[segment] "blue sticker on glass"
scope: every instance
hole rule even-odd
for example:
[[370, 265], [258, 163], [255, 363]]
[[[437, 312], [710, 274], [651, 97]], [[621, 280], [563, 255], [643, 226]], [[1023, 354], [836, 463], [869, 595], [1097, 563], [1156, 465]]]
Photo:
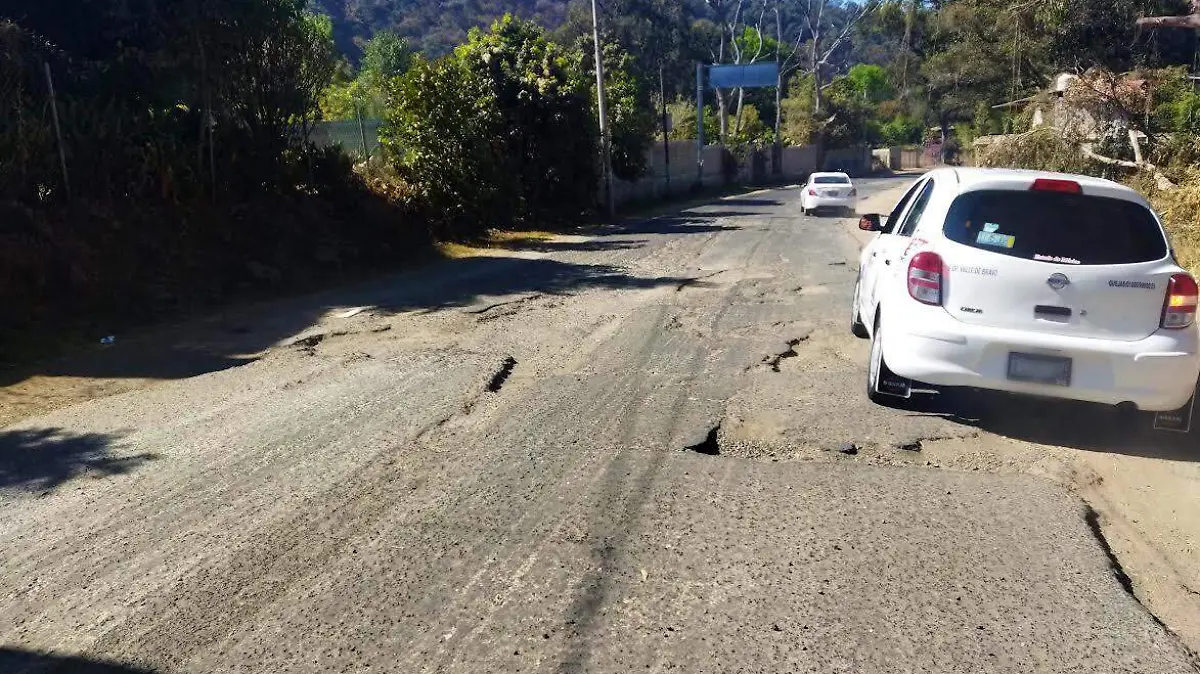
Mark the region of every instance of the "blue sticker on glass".
[[982, 231], [977, 235], [976, 240], [978, 244], [983, 245], [1011, 249], [1015, 243], [1015, 237], [1008, 235], [991, 231]]

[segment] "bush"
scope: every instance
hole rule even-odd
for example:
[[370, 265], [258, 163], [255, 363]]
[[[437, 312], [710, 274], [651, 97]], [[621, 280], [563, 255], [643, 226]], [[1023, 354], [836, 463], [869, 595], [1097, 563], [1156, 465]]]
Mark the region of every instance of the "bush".
[[381, 141], [398, 175], [427, 200], [428, 213], [442, 234], [452, 237], [471, 236], [493, 226], [506, 226], [535, 219], [560, 219], [575, 216], [594, 205], [598, 184], [597, 139], [584, 78], [570, 68], [567, 56], [547, 39], [541, 27], [506, 16], [492, 25], [490, 32], [472, 31], [467, 43], [436, 63], [420, 61], [405, 75], [395, 80]]

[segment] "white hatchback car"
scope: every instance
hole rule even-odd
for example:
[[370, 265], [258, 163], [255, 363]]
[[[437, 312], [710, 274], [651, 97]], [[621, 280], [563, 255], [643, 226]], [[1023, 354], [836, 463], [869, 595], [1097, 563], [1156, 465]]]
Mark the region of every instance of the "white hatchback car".
[[811, 174], [808, 181], [803, 189], [801, 200], [801, 210], [804, 215], [811, 214], [822, 208], [834, 208], [847, 211], [853, 210], [857, 203], [857, 189], [847, 174], [840, 172], [819, 172]]
[[854, 335], [872, 339], [867, 395], [878, 403], [888, 396], [908, 397], [922, 385], [969, 387], [1101, 403], [1156, 412], [1189, 408], [1200, 371], [1200, 335], [1196, 326], [1198, 284], [1176, 261], [1159, 219], [1139, 193], [1113, 182], [1090, 177], [1031, 171], [947, 168], [930, 172], [911, 187], [884, 221], [876, 214], [861, 217], [859, 228], [880, 233], [863, 251], [851, 314]]

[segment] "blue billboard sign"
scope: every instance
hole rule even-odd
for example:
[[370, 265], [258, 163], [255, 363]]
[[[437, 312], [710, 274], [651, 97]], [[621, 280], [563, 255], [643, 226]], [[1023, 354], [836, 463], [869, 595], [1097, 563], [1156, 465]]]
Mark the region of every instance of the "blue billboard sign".
[[743, 88], [772, 87], [778, 84], [778, 65], [774, 62], [740, 65], [713, 65], [708, 67], [709, 73], [709, 85], [714, 88]]

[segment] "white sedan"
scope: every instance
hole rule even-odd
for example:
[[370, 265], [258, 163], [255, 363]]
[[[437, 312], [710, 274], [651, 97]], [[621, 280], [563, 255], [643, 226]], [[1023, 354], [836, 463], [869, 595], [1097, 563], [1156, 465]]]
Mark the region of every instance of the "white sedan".
[[818, 209], [827, 208], [833, 208], [842, 211], [853, 211], [857, 203], [857, 190], [847, 174], [839, 172], [819, 172], [811, 174], [803, 190], [801, 200], [801, 210], [804, 215], [814, 214]]
[[1107, 404], [1161, 413], [1164, 425], [1190, 420], [1191, 402], [1200, 370], [1200, 334], [1195, 323], [1198, 289], [1195, 279], [1177, 264], [1160, 221], [1139, 193], [1116, 183], [1096, 178], [1044, 172], [949, 168], [932, 171], [911, 187], [887, 217], [863, 215], [859, 228], [880, 233], [863, 251], [851, 312], [853, 334], [872, 340], [867, 395], [876, 403], [935, 387], [967, 387]]

